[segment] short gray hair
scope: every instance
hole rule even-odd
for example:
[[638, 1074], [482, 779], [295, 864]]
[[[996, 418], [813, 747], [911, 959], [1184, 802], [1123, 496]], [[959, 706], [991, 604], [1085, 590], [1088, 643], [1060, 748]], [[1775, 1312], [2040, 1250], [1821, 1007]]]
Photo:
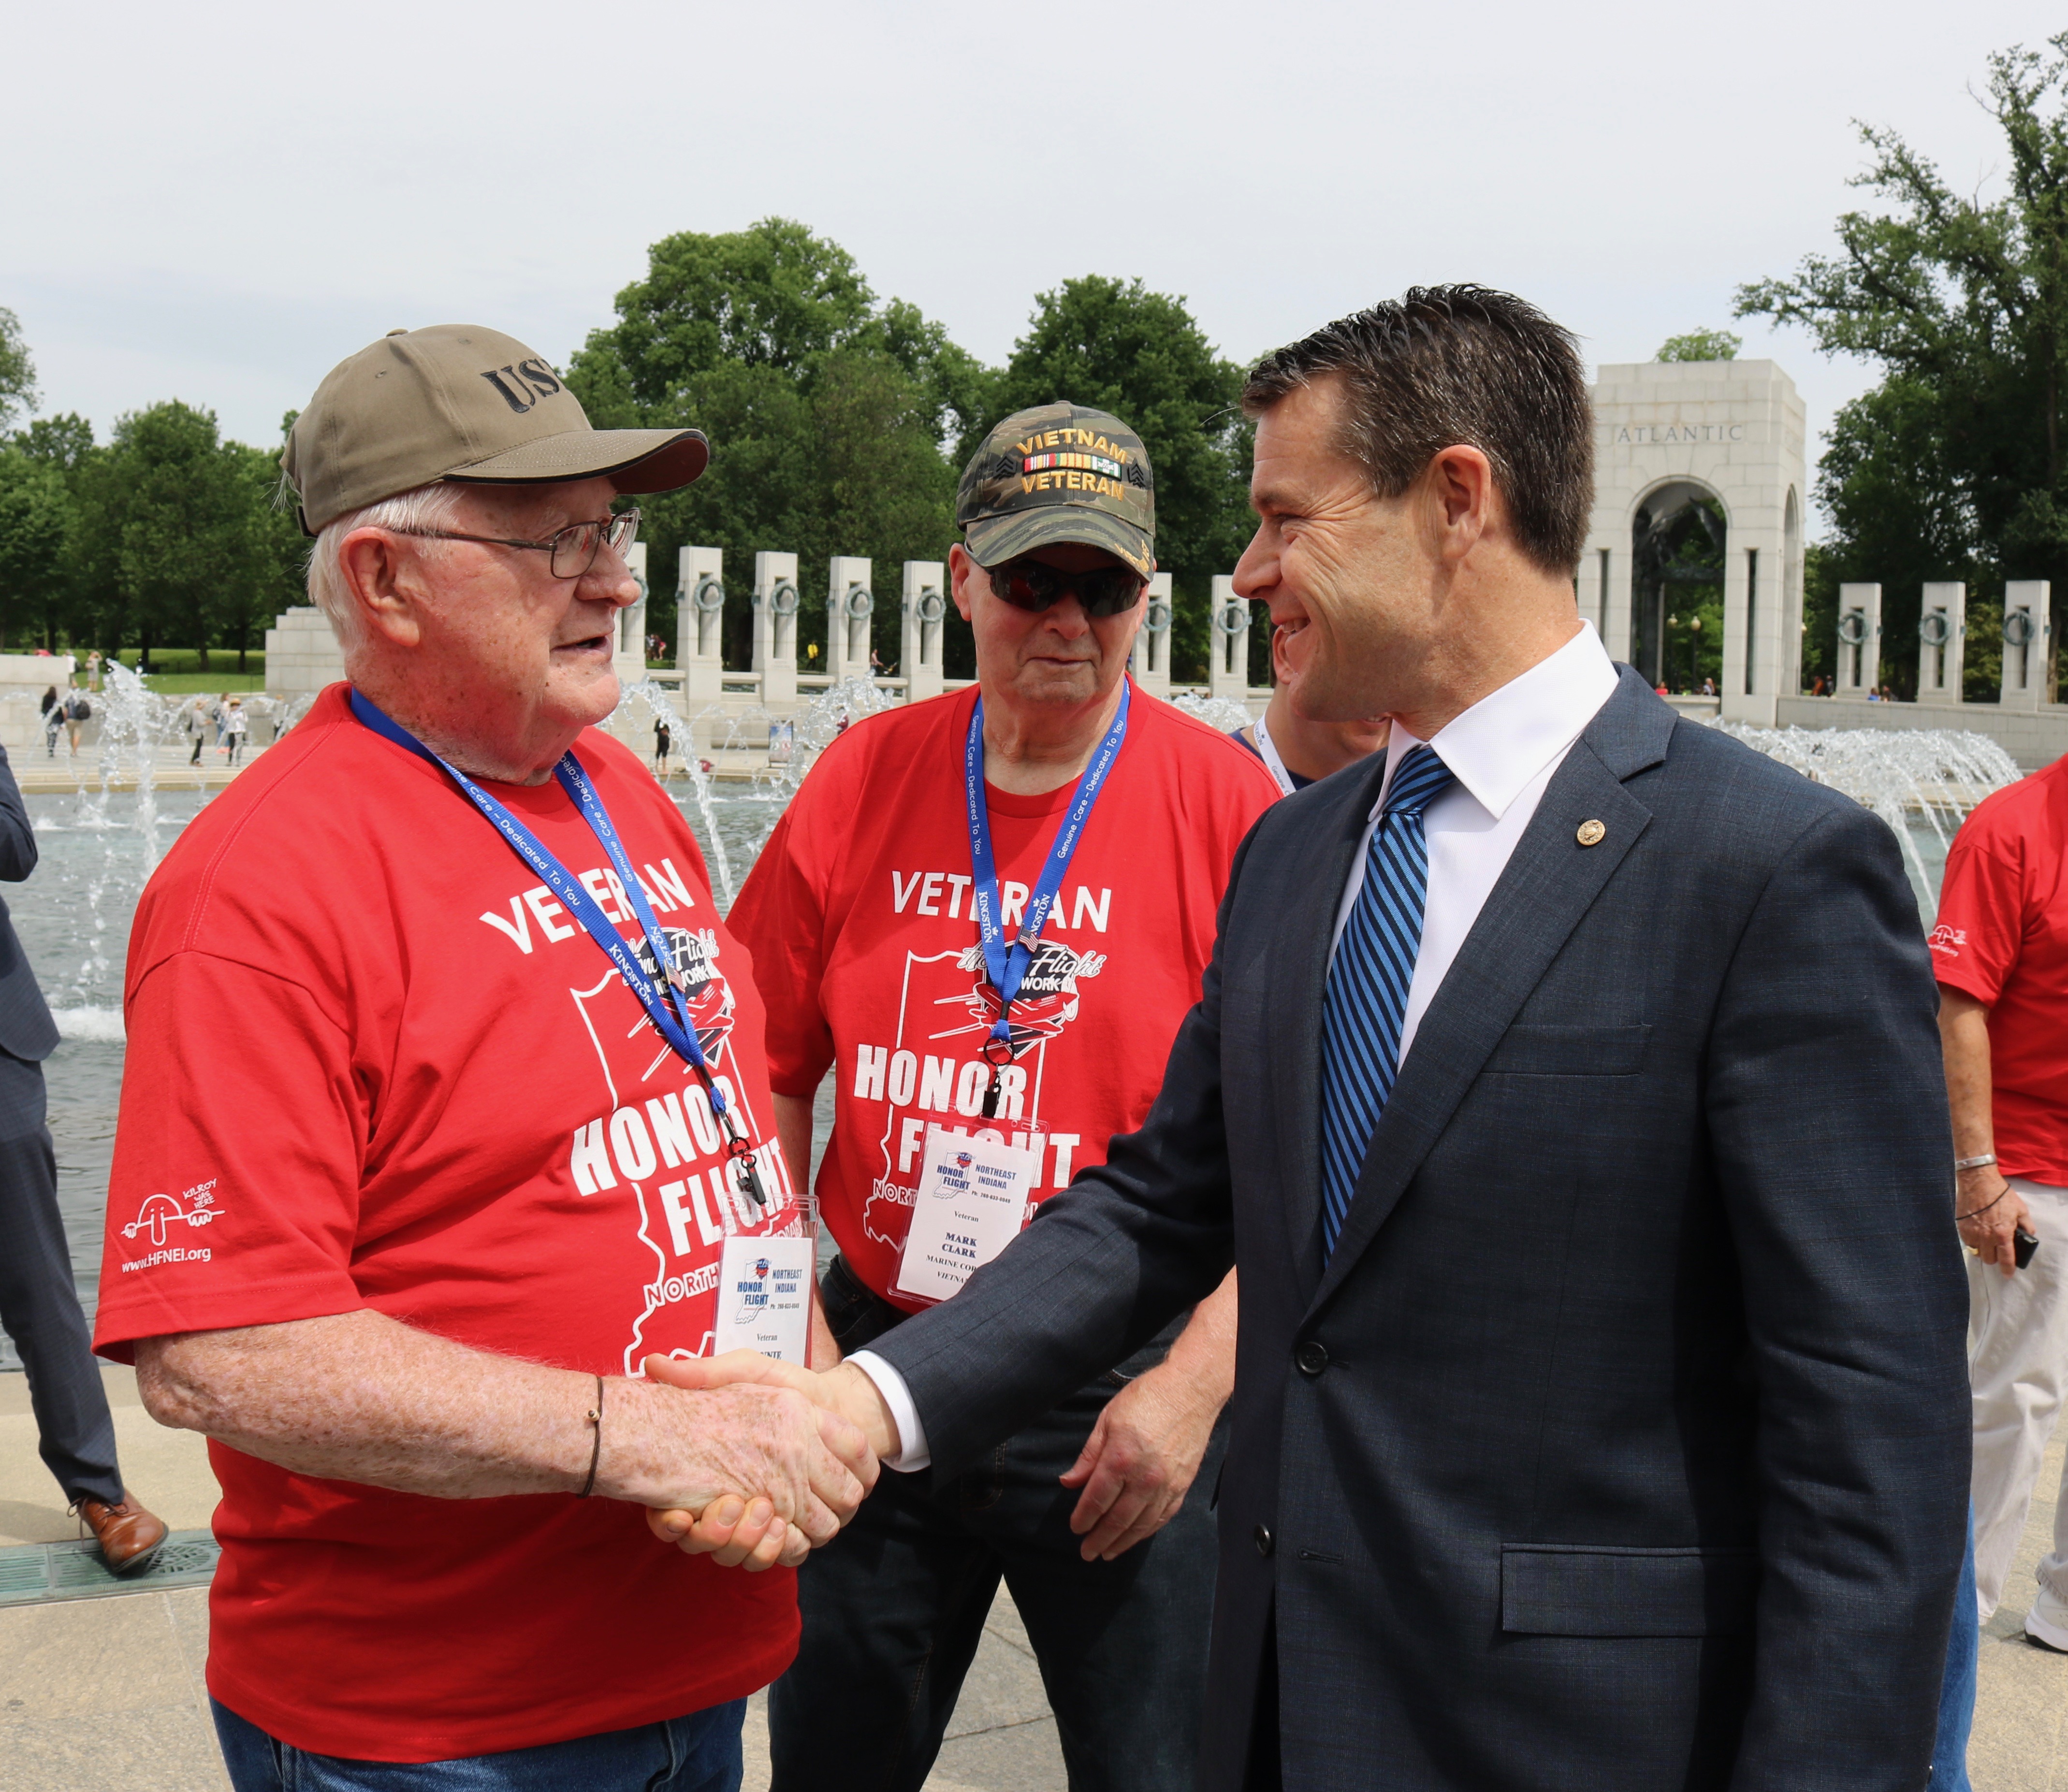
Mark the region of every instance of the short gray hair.
[[339, 516], [320, 530], [310, 556], [306, 583], [311, 602], [324, 612], [343, 652], [348, 656], [366, 644], [365, 623], [340, 573], [340, 550], [343, 538], [356, 529], [370, 526], [404, 532], [450, 528], [455, 522], [464, 493], [462, 486], [434, 482]]

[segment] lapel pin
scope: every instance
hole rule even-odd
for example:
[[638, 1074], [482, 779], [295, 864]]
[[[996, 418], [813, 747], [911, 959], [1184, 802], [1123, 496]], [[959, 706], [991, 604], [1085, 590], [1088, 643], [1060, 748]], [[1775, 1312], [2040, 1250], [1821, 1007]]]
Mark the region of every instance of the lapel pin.
[[1599, 843], [1604, 838], [1606, 831], [1604, 823], [1598, 819], [1590, 819], [1582, 823], [1577, 830], [1576, 837], [1578, 843], [1582, 847], [1591, 847]]

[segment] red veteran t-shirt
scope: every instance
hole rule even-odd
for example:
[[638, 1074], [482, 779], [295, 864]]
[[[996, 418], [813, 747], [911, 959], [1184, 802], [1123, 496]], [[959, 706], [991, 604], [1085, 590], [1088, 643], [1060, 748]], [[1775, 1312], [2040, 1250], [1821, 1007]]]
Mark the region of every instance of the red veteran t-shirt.
[[1928, 937], [1937, 981], [1989, 1005], [1995, 1149], [2003, 1173], [2068, 1188], [2068, 758], [1984, 799], [1962, 825], [1948, 855], [1936, 924]]
[[[852, 728], [824, 751], [779, 823], [728, 916], [751, 950], [767, 1010], [771, 1084], [779, 1094], [811, 1096], [829, 1065], [837, 1069], [836, 1126], [817, 1179], [822, 1214], [848, 1262], [873, 1290], [910, 1310], [924, 1304], [894, 1290], [929, 1124], [993, 1133], [1040, 1155], [1035, 1199], [1044, 1200], [1104, 1158], [1111, 1136], [1139, 1128], [1160, 1086], [1176, 1029], [1197, 998], [1215, 937], [1216, 912], [1240, 839], [1280, 794], [1262, 764], [1218, 732], [1136, 689], [1126, 739], [1086, 826], [1011, 1015], [1016, 1054], [1003, 1071], [998, 1119], [979, 1118], [991, 1069], [979, 1054], [996, 1009], [971, 908], [963, 756], [975, 689], [880, 714]], [[1076, 790], [1073, 781], [1035, 797], [986, 788], [1005, 931], [1014, 932]]]
[[[635, 1374], [645, 1354], [702, 1355], [712, 1340], [720, 1245], [728, 1233], [794, 1229], [800, 1213], [774, 1136], [758, 999], [747, 953], [720, 921], [694, 839], [673, 805], [625, 747], [592, 731], [577, 746], [666, 933], [714, 1074], [758, 1150], [768, 1209], [736, 1193], [701, 1083], [660, 1038], [609, 959], [442, 770], [360, 725], [339, 685], [192, 823], [150, 881], [136, 915], [126, 973], [127, 1059], [111, 1185], [96, 1348], [128, 1361], [135, 1340], [172, 1332], [255, 1326], [370, 1308], [464, 1344], [586, 1373]], [[223, 1704], [291, 1745], [340, 1756], [413, 1762], [508, 1749], [682, 1715], [766, 1685], [792, 1659], [797, 1630], [792, 1575], [729, 1572], [656, 1541], [634, 1506], [562, 1494], [445, 1501], [299, 1475], [211, 1443], [222, 1487], [207, 1684]], [[560, 785], [488, 786], [590, 890], [627, 939], [643, 939], [605, 851]], [[195, 1050], [197, 1022], [221, 1049]]]

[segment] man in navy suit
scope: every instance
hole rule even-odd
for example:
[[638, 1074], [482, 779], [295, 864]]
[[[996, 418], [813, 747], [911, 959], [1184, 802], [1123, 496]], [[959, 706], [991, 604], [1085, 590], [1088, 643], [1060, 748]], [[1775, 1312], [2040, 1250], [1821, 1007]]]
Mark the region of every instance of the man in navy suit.
[[[1572, 580], [1592, 503], [1593, 425], [1573, 339], [1531, 306], [1482, 288], [1412, 291], [1269, 356], [1250, 376], [1258, 529], [1235, 584], [1269, 604], [1315, 717], [1394, 716], [1388, 750], [1284, 800], [1259, 821], [1238, 856], [1202, 999], [1179, 1035], [1154, 1111], [951, 1301], [910, 1321], [824, 1378], [818, 1395], [865, 1423], [886, 1465], [955, 1473], [1048, 1401], [1126, 1354], [1237, 1265], [1242, 1297], [1201, 1784], [1210, 1790], [1914, 1789], [1924, 1785], [1964, 1539], [1968, 1461], [1964, 1296], [1931, 967], [1895, 839], [1871, 813], [1661, 703], [1577, 615]], [[681, 1374], [800, 1380], [797, 1371], [731, 1359]], [[699, 1518], [683, 1546], [736, 1549], [741, 1539]]]
[[[24, 1363], [43, 1459], [116, 1572], [136, 1572], [148, 1566], [168, 1534], [163, 1522], [127, 1497], [118, 1465], [112, 1420], [74, 1286], [70, 1253], [57, 1203], [54, 1148], [47, 1123], [43, 1062], [55, 1047], [59, 1036], [3, 904], [0, 902], [0, 1322]], [[0, 748], [0, 880], [19, 883], [31, 875], [39, 857], [34, 832], [4, 750]]]

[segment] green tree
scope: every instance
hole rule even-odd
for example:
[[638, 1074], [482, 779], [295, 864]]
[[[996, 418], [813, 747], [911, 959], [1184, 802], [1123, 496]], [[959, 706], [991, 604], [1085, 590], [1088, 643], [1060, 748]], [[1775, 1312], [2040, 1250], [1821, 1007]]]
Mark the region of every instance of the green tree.
[[240, 462], [245, 450], [221, 442], [214, 413], [172, 400], [120, 417], [116, 426], [100, 522], [112, 538], [116, 579], [133, 613], [145, 671], [154, 644], [190, 644], [197, 649], [204, 671], [225, 600], [249, 575], [251, 488]]
[[[2068, 343], [2068, 31], [2048, 39], [2048, 54], [2017, 47], [1991, 56], [1985, 104], [2003, 132], [2008, 173], [1998, 197], [1962, 196], [1892, 129], [1860, 125], [1871, 163], [1854, 181], [1883, 203], [1838, 219], [1839, 254], [1806, 257], [1792, 277], [1749, 283], [1736, 295], [1736, 313], [1802, 324], [1825, 353], [1857, 356], [1883, 370], [1883, 384], [1841, 411], [1818, 486], [1837, 527], [1833, 553], [1842, 576], [1883, 583], [1885, 639], [1896, 648], [1883, 673], [1904, 689], [1915, 671], [1907, 652], [1923, 579], [1964, 578], [1974, 606], [1999, 593], [2005, 577], [2046, 577], [2053, 582], [2056, 640], [2068, 610], [2068, 492], [2063, 491], [2062, 373]], [[1971, 662], [1970, 690], [1981, 696], [1987, 651]], [[1978, 608], [1970, 617], [1970, 647], [1990, 632]]]
[[[1203, 678], [1207, 667], [1211, 578], [1232, 570], [1252, 531], [1246, 495], [1253, 429], [1239, 411], [1244, 370], [1219, 356], [1191, 315], [1183, 299], [1148, 291], [1140, 282], [1089, 275], [1039, 295], [1031, 323], [991, 392], [984, 430], [1016, 410], [1064, 399], [1109, 411], [1135, 429], [1147, 448], [1154, 476], [1158, 563], [1174, 580], [1173, 671], [1180, 678]], [[1252, 678], [1258, 677], [1258, 655], [1268, 668], [1267, 631], [1252, 631]]]
[[824, 603], [816, 601], [828, 556], [861, 553], [877, 562], [876, 647], [887, 663], [898, 654], [897, 576], [903, 559], [942, 558], [951, 539], [955, 469], [943, 449], [967, 433], [983, 403], [987, 372], [909, 303], [879, 303], [847, 251], [792, 221], [770, 217], [736, 234], [679, 233], [652, 246], [646, 276], [617, 295], [615, 323], [593, 331], [570, 364], [567, 379], [598, 427], [699, 427], [712, 438], [713, 461], [703, 479], [684, 491], [641, 500], [654, 602], [653, 632], [666, 634], [678, 548], [690, 542], [723, 548], [729, 570], [726, 632], [728, 663], [744, 664], [751, 640], [750, 571], [755, 550], [795, 551], [800, 558], [800, 646], [825, 640]]
[[1654, 357], [1659, 363], [1726, 361], [1734, 360], [1743, 346], [1742, 339], [1735, 333], [1704, 327], [1669, 338]]
[[63, 611], [64, 554], [75, 522], [71, 496], [63, 473], [10, 444], [0, 449], [0, 650], [41, 634], [44, 645], [55, 648], [55, 623]]
[[244, 672], [254, 635], [262, 640], [265, 628], [282, 611], [307, 602], [305, 579], [310, 542], [302, 533], [293, 506], [279, 502], [281, 449], [261, 449], [234, 441], [223, 444], [222, 453], [232, 467], [242, 536], [228, 574], [216, 595], [212, 625], [219, 644], [237, 649], [238, 671]]
[[0, 306], [0, 431], [10, 428], [17, 417], [35, 408], [38, 397], [34, 365], [18, 318], [12, 311]]

